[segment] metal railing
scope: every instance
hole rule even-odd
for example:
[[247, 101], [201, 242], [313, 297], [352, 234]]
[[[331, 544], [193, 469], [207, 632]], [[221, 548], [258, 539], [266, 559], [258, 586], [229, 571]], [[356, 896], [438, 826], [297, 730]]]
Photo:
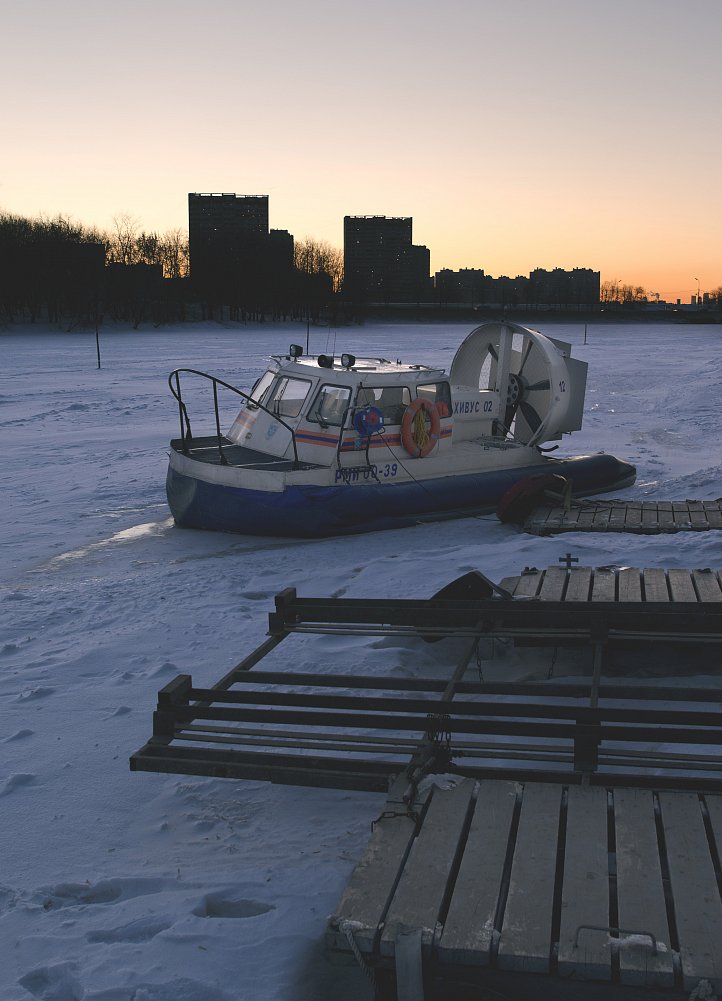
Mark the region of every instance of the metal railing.
[[182, 398], [180, 375], [184, 373], [199, 376], [211, 382], [213, 389], [213, 400], [217, 439], [220, 461], [221, 465], [227, 465], [228, 461], [223, 452], [222, 437], [218, 401], [218, 385], [228, 389], [244, 399], [248, 405], [261, 410], [282, 426], [290, 433], [294, 456], [294, 467], [299, 466], [299, 461], [295, 430], [278, 415], [269, 410], [250, 395], [223, 380], [202, 371], [188, 368], [180, 368], [171, 372], [168, 378], [169, 387], [179, 406], [180, 428], [184, 454], [189, 454], [185, 443], [193, 439], [190, 421], [186, 405]]

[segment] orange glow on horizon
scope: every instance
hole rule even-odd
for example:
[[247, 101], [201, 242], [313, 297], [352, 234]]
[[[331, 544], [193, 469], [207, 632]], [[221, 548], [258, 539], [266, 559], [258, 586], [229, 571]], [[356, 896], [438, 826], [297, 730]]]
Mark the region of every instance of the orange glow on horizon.
[[[3, 24], [6, 41], [0, 79], [13, 98], [5, 110], [0, 209], [22, 215], [62, 215], [109, 230], [114, 216], [128, 212], [147, 231], [187, 230], [187, 192], [204, 190], [269, 195], [271, 226], [342, 246], [343, 216], [364, 214], [412, 216], [414, 241], [430, 248], [432, 271], [479, 267], [492, 277], [526, 275], [535, 268], [592, 268], [605, 280], [640, 286], [673, 303], [722, 286], [721, 192], [722, 132], [717, 128], [719, 84], [717, 41], [722, 31], [722, 4], [704, 0], [703, 31], [684, 6], [656, 0], [601, 0], [594, 5], [558, 0], [551, 7], [512, 0], [503, 5], [452, 0], [443, 9], [427, 0], [395, 4], [333, 5], [327, 0], [231, 8], [222, 0], [208, 0], [202, 9], [185, 0], [122, 8], [76, 0], [38, 10], [36, 0], [7, 9]], [[82, 44], [83, 59], [67, 58]]]

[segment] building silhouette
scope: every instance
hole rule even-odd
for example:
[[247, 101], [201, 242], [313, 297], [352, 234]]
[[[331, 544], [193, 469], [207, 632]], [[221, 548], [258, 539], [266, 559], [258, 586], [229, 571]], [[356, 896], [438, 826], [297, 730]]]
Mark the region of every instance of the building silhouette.
[[462, 269], [455, 271], [448, 269], [443, 269], [435, 274], [436, 299], [442, 304], [463, 304], [473, 307], [486, 302], [487, 286], [485, 273], [483, 269]]
[[435, 284], [436, 300], [443, 305], [465, 305], [473, 307], [505, 308], [522, 307], [526, 308], [595, 309], [600, 305], [600, 273], [586, 268], [576, 268], [570, 271], [559, 268], [551, 270], [535, 269], [528, 277], [519, 275], [514, 278], [503, 276], [495, 278], [478, 269], [462, 269], [458, 271], [443, 269], [435, 274]]
[[188, 193], [190, 277], [195, 288], [203, 293], [229, 291], [244, 270], [255, 270], [267, 251], [268, 235], [268, 196], [239, 196], [234, 193]]
[[292, 288], [294, 261], [294, 238], [287, 230], [269, 230], [269, 199], [267, 195], [238, 195], [234, 193], [188, 193], [190, 279], [196, 296], [210, 307], [228, 305], [234, 315], [236, 310], [258, 312], [268, 308], [274, 311], [288, 309]]
[[575, 268], [569, 272], [558, 267], [551, 271], [536, 269], [531, 272], [529, 278], [529, 301], [535, 305], [544, 305], [560, 307], [574, 307], [597, 308], [600, 301], [600, 272], [584, 268]]
[[430, 254], [427, 247], [412, 245], [412, 219], [407, 217], [364, 216], [344, 216], [344, 295], [351, 300], [362, 303], [382, 303], [428, 301], [431, 292], [430, 267]]

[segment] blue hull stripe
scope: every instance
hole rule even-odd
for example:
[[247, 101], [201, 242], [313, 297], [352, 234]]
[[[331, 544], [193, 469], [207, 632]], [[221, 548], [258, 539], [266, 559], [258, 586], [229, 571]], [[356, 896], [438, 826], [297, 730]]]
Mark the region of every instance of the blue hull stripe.
[[208, 483], [169, 469], [166, 486], [169, 505], [177, 524], [186, 527], [247, 534], [295, 537], [325, 537], [409, 526], [422, 521], [494, 511], [502, 495], [517, 481], [528, 476], [551, 472], [571, 477], [574, 495], [581, 496], [617, 489], [634, 481], [634, 467], [610, 455], [601, 454], [564, 460], [554, 460], [538, 465], [450, 476], [423, 482], [341, 484], [334, 486], [291, 486], [279, 494]]

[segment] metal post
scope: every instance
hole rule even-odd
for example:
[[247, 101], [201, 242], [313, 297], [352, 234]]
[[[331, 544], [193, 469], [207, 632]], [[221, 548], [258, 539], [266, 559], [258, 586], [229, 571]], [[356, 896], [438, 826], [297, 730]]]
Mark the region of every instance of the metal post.
[[214, 403], [215, 419], [217, 435], [217, 441], [221, 465], [228, 465], [227, 460], [224, 455], [222, 448], [221, 437], [220, 422], [218, 404], [217, 381], [213, 378], [213, 389]]

